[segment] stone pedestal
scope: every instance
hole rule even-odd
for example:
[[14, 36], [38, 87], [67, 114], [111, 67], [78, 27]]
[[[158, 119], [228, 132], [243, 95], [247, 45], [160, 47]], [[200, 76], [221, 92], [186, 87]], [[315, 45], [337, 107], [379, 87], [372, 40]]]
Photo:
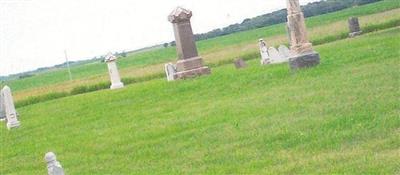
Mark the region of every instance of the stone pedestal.
[[349, 32], [350, 30], [349, 37], [351, 38], [362, 34], [362, 32], [360, 26], [359, 21], [357, 17], [352, 17], [348, 19], [349, 27]]
[[289, 63], [292, 69], [297, 69], [311, 67], [318, 65], [320, 63], [320, 59], [319, 54], [314, 51], [311, 43], [309, 42], [307, 34], [304, 16], [302, 12], [300, 7], [299, 0], [287, 0], [288, 21], [287, 26], [288, 24], [288, 29], [290, 40], [292, 56], [289, 59]]
[[192, 12], [189, 10], [179, 7], [178, 7], [169, 15], [168, 19], [173, 25], [174, 32], [176, 41], [176, 48], [178, 57], [178, 61], [176, 67], [177, 71], [175, 74], [175, 79], [184, 79], [211, 73], [211, 71], [208, 67], [203, 65], [203, 60], [198, 54], [197, 48], [195, 42], [190, 20], [192, 16]]
[[105, 62], [107, 63], [109, 74], [111, 82], [111, 86], [110, 89], [119, 89], [124, 87], [124, 85], [121, 81], [120, 77], [116, 63], [117, 58], [114, 55], [110, 54], [106, 57], [106, 58]]
[[1, 96], [3, 103], [3, 108], [5, 112], [7, 123], [7, 128], [10, 129], [15, 128], [20, 126], [20, 122], [18, 120], [18, 115], [15, 109], [14, 103], [12, 95], [11, 90], [8, 86], [5, 86], [1, 91]]

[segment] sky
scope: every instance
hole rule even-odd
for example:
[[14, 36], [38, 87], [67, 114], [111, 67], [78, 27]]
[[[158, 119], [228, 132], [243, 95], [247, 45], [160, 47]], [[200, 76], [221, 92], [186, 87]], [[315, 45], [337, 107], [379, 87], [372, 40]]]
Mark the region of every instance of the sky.
[[[56, 65], [65, 62], [64, 50], [66, 50], [70, 61], [87, 59], [113, 52], [128, 51], [172, 41], [174, 40], [172, 25], [166, 18], [178, 5], [193, 11], [192, 26], [195, 33], [203, 33], [218, 28], [241, 22], [246, 18], [253, 17], [281, 9], [286, 7], [286, 0], [161, 0], [0, 0], [0, 76], [31, 70], [41, 67]], [[319, 0], [300, 0], [301, 5]]]

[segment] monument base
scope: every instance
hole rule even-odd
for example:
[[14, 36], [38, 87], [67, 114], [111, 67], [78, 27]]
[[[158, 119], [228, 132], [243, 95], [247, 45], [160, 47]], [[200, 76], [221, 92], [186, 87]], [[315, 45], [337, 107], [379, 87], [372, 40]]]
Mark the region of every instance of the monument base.
[[194, 57], [192, 58], [181, 60], [178, 61], [176, 66], [177, 70], [177, 71], [174, 75], [175, 79], [181, 79], [192, 78], [198, 76], [210, 74], [211, 72], [210, 68], [206, 66], [203, 66], [203, 61], [201, 57]]
[[289, 58], [289, 64], [292, 70], [295, 70], [303, 68], [313, 67], [319, 65], [320, 61], [320, 54], [314, 51], [312, 52], [300, 55], [293, 56]]
[[198, 76], [211, 74], [211, 70], [210, 68], [205, 66], [206, 67], [202, 67], [190, 70], [178, 72], [174, 74], [175, 79], [184, 79], [196, 77]]
[[349, 33], [349, 37], [352, 38], [353, 38], [362, 34], [362, 31], [357, 32]]
[[120, 89], [124, 87], [124, 84], [121, 82], [122, 83], [112, 84], [110, 88], [112, 90], [116, 89]]
[[7, 123], [7, 127], [9, 130], [13, 128], [16, 128], [20, 126], [20, 122], [18, 121], [14, 122], [9, 122]]

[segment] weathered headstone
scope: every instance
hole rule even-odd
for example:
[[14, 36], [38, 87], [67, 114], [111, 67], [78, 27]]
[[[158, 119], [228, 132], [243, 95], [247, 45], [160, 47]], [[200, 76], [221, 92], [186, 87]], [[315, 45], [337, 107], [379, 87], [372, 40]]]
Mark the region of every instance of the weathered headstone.
[[57, 161], [56, 156], [53, 152], [50, 152], [45, 154], [45, 160], [47, 164], [48, 175], [64, 175], [64, 171], [60, 163], [60, 162]]
[[165, 70], [166, 76], [168, 81], [174, 81], [175, 79], [176, 69], [175, 65], [171, 64], [173, 63], [167, 63], [169, 64], [165, 64]]
[[2, 93], [0, 93], [0, 121], [5, 121], [6, 119], [6, 115], [4, 107], [4, 101]]
[[241, 58], [237, 59], [234, 61], [234, 63], [236, 68], [239, 69], [247, 67], [247, 65], [245, 61]]
[[111, 82], [111, 86], [110, 89], [116, 89], [123, 88], [124, 86], [124, 85], [121, 81], [117, 66], [116, 61], [117, 61], [117, 57], [116, 57], [112, 54], [110, 53], [106, 56], [105, 61], [107, 64], [110, 78]]
[[272, 47], [271, 46], [268, 50], [268, 52], [270, 56], [271, 62], [272, 64], [281, 63], [283, 59], [276, 48]]
[[6, 86], [1, 90], [1, 94], [3, 101], [3, 108], [5, 112], [6, 116], [7, 124], [7, 128], [10, 129], [15, 128], [20, 126], [20, 122], [18, 120], [18, 115], [15, 109], [14, 103], [12, 95], [11, 90], [8, 86]]
[[349, 27], [349, 31], [350, 29], [349, 37], [351, 37], [351, 38], [362, 34], [362, 32], [360, 26], [359, 21], [357, 17], [352, 17], [348, 19]]
[[268, 48], [266, 42], [262, 39], [260, 39], [259, 42], [259, 46], [261, 58], [261, 64], [263, 65], [270, 64], [271, 62], [270, 57], [268, 52]]
[[203, 65], [203, 59], [199, 56], [194, 38], [190, 20], [192, 16], [192, 11], [185, 9], [181, 7], [177, 7], [168, 17], [168, 19], [173, 25], [174, 32], [176, 41], [176, 48], [178, 56], [178, 61], [176, 66], [177, 70], [176, 75], [175, 73], [177, 79], [183, 79], [203, 75], [212, 73], [209, 67]]
[[290, 57], [291, 53], [290, 55], [290, 50], [284, 45], [280, 45], [278, 49], [279, 52], [281, 56], [285, 58], [286, 60]]
[[317, 66], [320, 62], [320, 57], [318, 53], [314, 51], [311, 43], [309, 42], [307, 34], [305, 22], [304, 15], [300, 7], [299, 0], [287, 0], [288, 22], [288, 27], [290, 39], [291, 50], [293, 54], [289, 59], [289, 63], [292, 70], [303, 68]]

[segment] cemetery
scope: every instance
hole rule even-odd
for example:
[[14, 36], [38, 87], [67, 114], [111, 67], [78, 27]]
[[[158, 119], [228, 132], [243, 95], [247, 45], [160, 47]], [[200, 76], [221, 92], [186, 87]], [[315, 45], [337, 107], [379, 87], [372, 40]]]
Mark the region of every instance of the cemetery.
[[[85, 69], [99, 71], [96, 76], [78, 75], [78, 79], [68, 83], [62, 81], [40, 86], [28, 87], [38, 76], [1, 85], [0, 102], [0, 174], [46, 174], [53, 175], [76, 174], [398, 174], [400, 158], [399, 78], [400, 36], [400, 4], [387, 0], [306, 19], [298, 0], [287, 0], [287, 23], [280, 24], [196, 42], [192, 23], [197, 12], [183, 7], [177, 7], [166, 17], [172, 25], [176, 46], [136, 54], [130, 58], [122, 59], [111, 53], [107, 54], [102, 63], [73, 68], [73, 72]], [[76, 87], [103, 84], [100, 88], [87, 92], [75, 94], [71, 93]], [[64, 92], [64, 96], [44, 98], [48, 92], [55, 94]]]

